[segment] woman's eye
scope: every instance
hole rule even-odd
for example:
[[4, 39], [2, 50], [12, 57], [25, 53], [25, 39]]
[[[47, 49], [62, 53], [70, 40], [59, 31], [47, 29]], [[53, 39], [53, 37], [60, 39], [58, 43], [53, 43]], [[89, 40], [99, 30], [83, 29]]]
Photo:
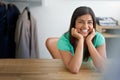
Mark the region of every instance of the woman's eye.
[[79, 23], [84, 23], [80, 21]]
[[93, 24], [93, 22], [88, 22], [88, 24]]

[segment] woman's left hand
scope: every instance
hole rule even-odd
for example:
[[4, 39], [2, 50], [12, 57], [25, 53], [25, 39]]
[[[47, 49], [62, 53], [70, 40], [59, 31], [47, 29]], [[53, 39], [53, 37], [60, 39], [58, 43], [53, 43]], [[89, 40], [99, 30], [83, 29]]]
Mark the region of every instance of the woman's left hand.
[[93, 37], [94, 39], [95, 34], [95, 30], [94, 27], [90, 34], [86, 37], [86, 42], [91, 41], [92, 41]]

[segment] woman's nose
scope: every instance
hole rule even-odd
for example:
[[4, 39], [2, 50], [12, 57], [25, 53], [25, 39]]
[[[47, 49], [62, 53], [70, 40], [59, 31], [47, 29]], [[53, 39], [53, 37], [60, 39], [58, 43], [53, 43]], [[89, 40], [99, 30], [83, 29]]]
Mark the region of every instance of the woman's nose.
[[84, 23], [83, 27], [84, 29], [88, 29], [88, 24], [86, 23]]

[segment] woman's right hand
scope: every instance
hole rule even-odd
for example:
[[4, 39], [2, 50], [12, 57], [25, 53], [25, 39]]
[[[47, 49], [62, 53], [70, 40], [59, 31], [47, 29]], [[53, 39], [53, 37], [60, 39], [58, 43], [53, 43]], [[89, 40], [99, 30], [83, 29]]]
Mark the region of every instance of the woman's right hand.
[[84, 38], [80, 33], [79, 34], [75, 28], [72, 28], [71, 31], [71, 35], [79, 40], [80, 39], [84, 39]]

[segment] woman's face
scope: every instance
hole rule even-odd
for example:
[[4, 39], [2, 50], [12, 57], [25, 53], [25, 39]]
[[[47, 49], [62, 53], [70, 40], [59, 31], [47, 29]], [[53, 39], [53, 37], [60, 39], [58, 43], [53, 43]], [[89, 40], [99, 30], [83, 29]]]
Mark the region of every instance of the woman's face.
[[78, 17], [75, 22], [75, 28], [77, 29], [78, 33], [82, 34], [85, 38], [92, 30], [93, 28], [93, 20], [91, 15], [89, 14], [85, 14], [85, 15]]

